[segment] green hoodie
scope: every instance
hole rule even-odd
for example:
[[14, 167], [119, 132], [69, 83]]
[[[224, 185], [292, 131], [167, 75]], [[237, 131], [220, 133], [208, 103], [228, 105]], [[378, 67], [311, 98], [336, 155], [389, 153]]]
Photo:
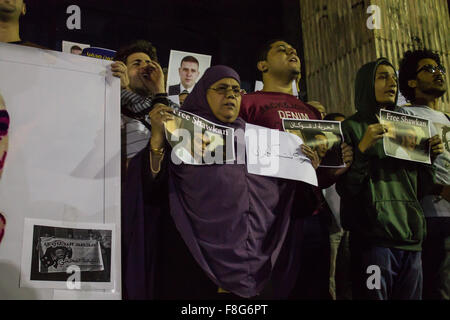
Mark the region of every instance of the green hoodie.
[[376, 61], [366, 64], [358, 71], [355, 82], [355, 101], [357, 112], [342, 123], [342, 129], [345, 142], [353, 147], [354, 160], [350, 168], [337, 183], [337, 190], [341, 197], [341, 217], [343, 227], [374, 245], [405, 250], [420, 251], [425, 234], [425, 219], [418, 198], [427, 193], [424, 187], [430, 186], [433, 179], [433, 174], [431, 166], [419, 163], [387, 157], [384, 152], [382, 139], [378, 140], [374, 146], [361, 153], [358, 146], [368, 126], [378, 122], [376, 115], [379, 114], [379, 107], [376, 101], [374, 84], [377, 67], [383, 63], [392, 66], [386, 59], [381, 58]]

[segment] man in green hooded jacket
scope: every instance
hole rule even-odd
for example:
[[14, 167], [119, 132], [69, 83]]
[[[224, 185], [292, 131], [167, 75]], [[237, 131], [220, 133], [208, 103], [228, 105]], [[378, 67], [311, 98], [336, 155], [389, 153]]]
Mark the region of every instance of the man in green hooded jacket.
[[[341, 216], [343, 228], [351, 231], [350, 245], [352, 258], [353, 298], [382, 300], [389, 299], [421, 299], [422, 283], [421, 249], [425, 233], [425, 220], [419, 200], [422, 194], [430, 192], [427, 188], [434, 179], [432, 167], [428, 165], [387, 157], [384, 152], [382, 139], [388, 128], [379, 123], [378, 118], [379, 110], [383, 108], [393, 110], [397, 102], [398, 92], [397, 76], [394, 67], [387, 59], [381, 58], [376, 61], [366, 64], [359, 69], [355, 82], [355, 101], [357, 112], [341, 124], [345, 142], [354, 148], [354, 163], [337, 183], [337, 190], [341, 198]], [[435, 136], [429, 140], [432, 150], [439, 150], [435, 147], [441, 144], [439, 137]]]

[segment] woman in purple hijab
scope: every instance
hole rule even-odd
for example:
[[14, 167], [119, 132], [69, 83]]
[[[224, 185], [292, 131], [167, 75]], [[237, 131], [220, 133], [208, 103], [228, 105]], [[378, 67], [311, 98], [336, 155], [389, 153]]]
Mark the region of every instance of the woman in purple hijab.
[[[293, 242], [289, 230], [295, 186], [293, 181], [248, 174], [246, 164], [229, 163], [197, 166], [184, 164], [178, 165], [170, 162], [170, 151], [164, 143], [163, 121], [170, 119], [170, 108], [159, 104], [150, 114], [152, 125], [152, 136], [149, 147], [143, 150], [130, 164], [131, 169], [138, 162], [144, 178], [143, 198], [157, 206], [157, 218], [152, 218], [159, 227], [151, 226], [154, 249], [150, 255], [157, 260], [151, 269], [154, 273], [153, 298], [170, 299], [204, 299], [249, 297], [266, 298], [287, 297], [289, 286], [295, 282], [295, 278], [289, 278], [295, 267], [294, 251], [291, 246]], [[215, 66], [208, 69], [184, 102], [183, 109], [220, 125], [244, 130], [245, 122], [238, 117], [241, 99], [239, 75], [227, 66]], [[235, 150], [246, 150], [236, 144], [244, 142], [235, 139]], [[278, 260], [275, 275], [282, 276], [274, 279], [274, 270]], [[154, 213], [145, 213], [155, 217]], [[281, 288], [287, 283], [287, 288]]]

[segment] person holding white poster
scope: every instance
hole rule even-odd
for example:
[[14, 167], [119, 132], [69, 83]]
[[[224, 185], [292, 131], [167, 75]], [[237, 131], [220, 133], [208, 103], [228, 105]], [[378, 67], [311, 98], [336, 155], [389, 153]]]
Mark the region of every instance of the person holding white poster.
[[[293, 46], [283, 39], [274, 39], [266, 42], [260, 49], [256, 63], [256, 67], [260, 71], [264, 86], [262, 90], [243, 96], [240, 115], [246, 122], [257, 125], [279, 130], [283, 130], [283, 119], [298, 120], [321, 120], [322, 116], [318, 110], [293, 95], [292, 82], [298, 80], [301, 74], [301, 62], [296, 50]], [[303, 251], [303, 269], [300, 273], [299, 279], [293, 284], [296, 288], [292, 295], [293, 299], [329, 299], [328, 281], [329, 269], [329, 242], [326, 224], [320, 213], [324, 200], [319, 188], [301, 182], [296, 183], [297, 195], [296, 199], [298, 215], [303, 217], [297, 220], [296, 232], [301, 249], [297, 249], [298, 244], [293, 250]], [[347, 166], [341, 169], [328, 169], [320, 168], [316, 171], [319, 187], [328, 187], [335, 182], [339, 173], [345, 172], [352, 161], [352, 150], [344, 142], [341, 146], [343, 154], [343, 161]], [[319, 168], [320, 160], [318, 153], [304, 143], [301, 147], [302, 151], [312, 162], [314, 168]]]
[[[146, 146], [150, 137], [151, 126], [147, 115], [154, 105], [161, 102], [167, 104], [167, 95], [164, 83], [164, 74], [158, 62], [156, 49], [150, 42], [143, 40], [139, 40], [119, 49], [116, 54], [115, 61], [111, 67], [114, 76], [120, 78], [121, 82], [121, 101], [122, 123], [122, 154], [123, 162], [126, 163], [135, 155]], [[125, 164], [122, 170], [126, 170]]]
[[400, 108], [396, 111], [409, 115], [422, 117], [430, 120], [431, 135], [439, 135], [444, 144], [443, 153], [438, 156], [433, 164], [436, 170], [437, 184], [433, 193], [420, 199], [427, 223], [427, 238], [424, 243], [422, 259], [424, 274], [424, 284], [423, 299], [450, 299], [450, 284], [448, 280], [450, 273], [450, 214], [450, 119], [445, 113], [439, 110], [439, 106], [443, 104], [442, 98], [446, 93], [446, 70], [439, 55], [428, 50], [405, 51], [399, 70], [400, 89], [407, 100], [411, 102], [410, 106]]
[[[422, 274], [421, 255], [422, 245], [425, 235], [425, 220], [418, 199], [429, 193], [435, 177], [431, 165], [387, 157], [383, 148], [383, 137], [390, 132], [387, 126], [380, 123], [378, 117], [380, 110], [392, 111], [397, 104], [398, 90], [397, 77], [394, 67], [387, 59], [382, 58], [364, 65], [358, 71], [355, 81], [355, 103], [357, 112], [342, 123], [342, 129], [345, 141], [351, 145], [356, 152], [353, 164], [337, 183], [337, 190], [341, 198], [341, 220], [343, 228], [350, 231], [350, 246], [352, 261], [352, 271], [353, 297], [360, 299], [379, 300], [416, 300], [422, 298]], [[379, 285], [375, 286], [370, 279], [374, 265], [378, 269]], [[433, 147], [440, 142], [429, 139], [431, 150], [437, 151]]]
[[[174, 118], [169, 107], [161, 108], [151, 111], [152, 133], [150, 145], [129, 162], [129, 181], [123, 208], [136, 204], [140, 196], [145, 199], [144, 204], [124, 213], [124, 248], [127, 258], [124, 277], [127, 297], [136, 299], [150, 296], [159, 299], [227, 299], [241, 297], [273, 298], [286, 295], [292, 281], [298, 271], [296, 251], [285, 250], [283, 242], [291, 243], [293, 234], [288, 233], [291, 217], [294, 192], [293, 181], [249, 174], [245, 162], [244, 130], [245, 122], [238, 116], [241, 102], [240, 78], [234, 70], [225, 66], [214, 66], [207, 70], [186, 100], [183, 109], [188, 112], [216, 124], [233, 128], [236, 133], [235, 147], [237, 151], [236, 160], [222, 164], [202, 166], [172, 163], [173, 156], [164, 140], [163, 122]], [[141, 182], [141, 172], [146, 172], [146, 179]], [[148, 243], [150, 249], [143, 248], [142, 243]], [[150, 260], [146, 260], [145, 255], [154, 257]], [[140, 261], [151, 261], [141, 266]], [[135, 222], [128, 221], [132, 216]]]

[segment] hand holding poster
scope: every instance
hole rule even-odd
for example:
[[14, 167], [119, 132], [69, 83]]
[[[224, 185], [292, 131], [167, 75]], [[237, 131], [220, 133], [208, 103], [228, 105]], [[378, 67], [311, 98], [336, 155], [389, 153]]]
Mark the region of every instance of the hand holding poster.
[[431, 164], [428, 141], [431, 135], [430, 130], [429, 120], [423, 118], [385, 110], [380, 110], [380, 123], [387, 127], [387, 131], [383, 138], [383, 143], [385, 154], [388, 156], [404, 160], [408, 160]]
[[174, 119], [165, 122], [165, 131], [167, 140], [172, 147], [172, 161], [176, 164], [184, 163], [193, 165], [212, 164], [222, 164], [230, 161], [234, 161], [235, 157], [234, 146], [234, 129], [229, 127], [219, 125], [190, 113], [178, 110], [174, 110]]
[[437, 166], [440, 167], [439, 171], [443, 172], [441, 173], [447, 172], [447, 174], [437, 174], [436, 177], [439, 183], [446, 185], [450, 185], [450, 125], [441, 123], [434, 122], [435, 129], [438, 135], [441, 139], [444, 145], [444, 150], [443, 154], [438, 157], [437, 162], [438, 162]]
[[342, 158], [341, 143], [343, 142], [343, 138], [341, 128], [341, 123], [338, 121], [314, 120], [303, 120], [283, 119], [283, 125], [284, 131], [291, 133], [301, 138], [305, 143], [307, 145], [317, 152], [320, 159], [320, 167], [344, 167], [345, 165]]

